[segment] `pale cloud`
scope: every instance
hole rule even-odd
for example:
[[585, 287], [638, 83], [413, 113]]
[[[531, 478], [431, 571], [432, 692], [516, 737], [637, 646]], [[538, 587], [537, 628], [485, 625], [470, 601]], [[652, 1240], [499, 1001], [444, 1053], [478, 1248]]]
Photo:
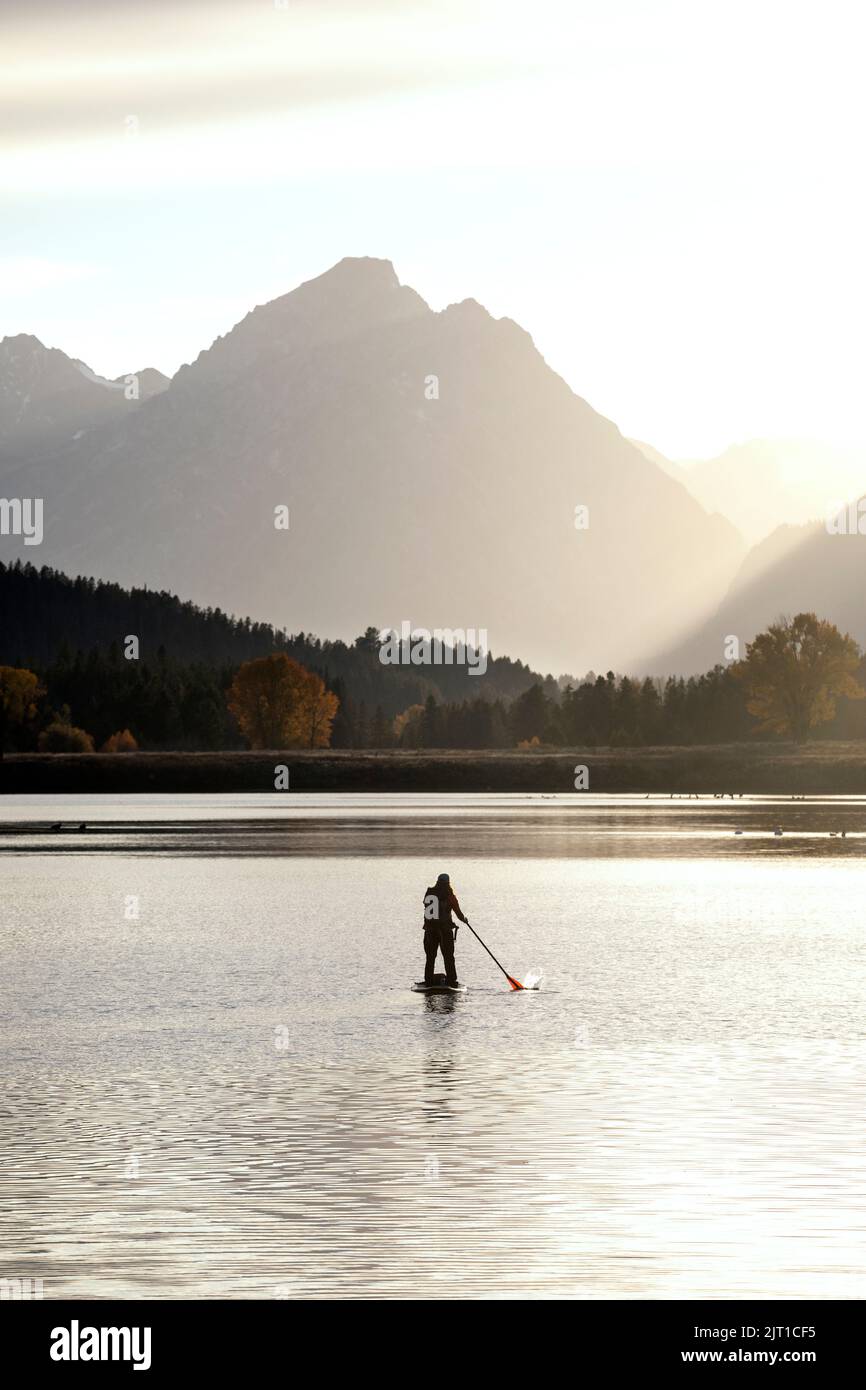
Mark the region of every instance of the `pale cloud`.
[[[842, 0], [826, 0], [818, 34], [804, 10], [781, 0], [732, 0], [716, 5], [670, 0], [651, 6], [628, 0], [461, 0], [336, 3], [289, 0], [283, 9], [265, 0], [216, 0], [173, 6], [150, 3], [29, 8], [7, 36], [0, 62], [0, 177], [6, 190], [36, 193], [119, 186], [144, 190], [192, 184], [241, 186], [313, 171], [480, 167], [576, 169], [626, 161], [646, 166], [678, 160], [755, 162], [764, 159], [843, 166], [857, 159], [866, 106], [850, 24], [857, 11]], [[125, 137], [132, 127], [140, 142], [134, 150]]]
[[0, 142], [6, 150], [30, 152], [35, 143], [110, 137], [126, 114], [135, 114], [143, 126], [158, 133], [213, 122], [216, 126], [331, 104], [347, 105], [407, 92], [453, 88], [528, 69], [535, 60], [518, 44], [508, 24], [490, 29], [478, 22], [486, 6], [456, 6], [447, 0], [435, 7], [416, 4], [303, 4], [293, 0], [283, 9], [255, 0], [255, 4], [194, 4], [179, 8], [162, 5], [87, 9], [75, 13], [75, 24], [60, 10], [49, 24], [43, 10], [30, 11], [31, 21], [6, 37], [0, 68], [0, 110], [5, 116]]

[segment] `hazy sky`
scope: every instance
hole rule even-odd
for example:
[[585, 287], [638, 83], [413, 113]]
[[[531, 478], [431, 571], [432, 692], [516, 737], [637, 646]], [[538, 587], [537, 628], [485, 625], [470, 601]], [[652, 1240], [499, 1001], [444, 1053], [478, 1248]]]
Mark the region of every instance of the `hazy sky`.
[[254, 306], [319, 273], [344, 255], [381, 255], [436, 308], [469, 296], [520, 322], [574, 389], [623, 428], [674, 457], [712, 454], [739, 438], [798, 435], [861, 443], [864, 360], [863, 25], [858, 4], [786, 0], [403, 0], [216, 0], [14, 4], [0, 0], [0, 334], [29, 331], [111, 376], [150, 364], [172, 373]]

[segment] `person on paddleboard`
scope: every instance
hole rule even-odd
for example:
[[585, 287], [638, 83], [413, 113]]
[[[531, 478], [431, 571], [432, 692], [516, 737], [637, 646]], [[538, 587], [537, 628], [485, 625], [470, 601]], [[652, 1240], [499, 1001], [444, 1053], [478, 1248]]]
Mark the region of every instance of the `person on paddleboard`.
[[468, 920], [463, 914], [447, 873], [438, 875], [435, 885], [426, 889], [424, 897], [424, 945], [426, 961], [425, 968], [425, 985], [431, 987], [434, 983], [435, 965], [437, 953], [441, 951], [448, 983], [452, 988], [459, 986], [454, 957], [454, 947], [457, 928], [453, 922], [452, 913], [468, 926]]

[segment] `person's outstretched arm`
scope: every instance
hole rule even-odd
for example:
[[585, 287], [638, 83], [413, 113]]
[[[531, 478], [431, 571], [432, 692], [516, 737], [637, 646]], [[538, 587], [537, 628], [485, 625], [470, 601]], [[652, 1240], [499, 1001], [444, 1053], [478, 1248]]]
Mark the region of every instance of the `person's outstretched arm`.
[[462, 912], [458, 901], [455, 894], [452, 892], [450, 896], [450, 906], [452, 910], [462, 922], [468, 924], [468, 920]]

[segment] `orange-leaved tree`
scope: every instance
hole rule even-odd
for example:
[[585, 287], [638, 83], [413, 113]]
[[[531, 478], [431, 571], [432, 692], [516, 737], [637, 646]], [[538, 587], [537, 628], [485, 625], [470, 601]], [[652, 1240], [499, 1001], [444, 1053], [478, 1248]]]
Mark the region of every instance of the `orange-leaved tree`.
[[92, 753], [94, 749], [94, 741], [91, 735], [84, 730], [69, 723], [64, 719], [55, 719], [40, 732], [37, 743], [39, 752], [48, 753]]
[[138, 743], [134, 736], [128, 728], [114, 732], [104, 743], [100, 751], [110, 753], [138, 751]]
[[251, 747], [258, 749], [294, 746], [329, 747], [332, 722], [339, 705], [338, 698], [326, 688], [321, 678], [283, 653], [276, 654], [246, 662], [237, 671], [228, 693], [228, 708]]
[[805, 741], [811, 729], [832, 719], [836, 711], [836, 698], [862, 699], [866, 693], [855, 678], [861, 659], [858, 644], [847, 634], [843, 634], [830, 622], [818, 619], [814, 613], [801, 613], [792, 618], [781, 618], [747, 645], [746, 656], [733, 671], [743, 681], [747, 692], [747, 710], [762, 720], [758, 732], [778, 733], [799, 742]]
[[27, 669], [0, 665], [0, 758], [2, 758], [8, 735], [13, 728], [21, 728], [34, 719], [37, 712], [38, 702], [45, 693], [36, 675]]

